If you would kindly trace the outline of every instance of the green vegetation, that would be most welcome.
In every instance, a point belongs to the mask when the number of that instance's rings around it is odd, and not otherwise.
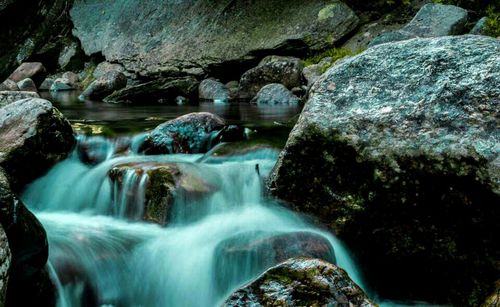
[[[323,59],[327,58],[331,58],[331,61],[325,62],[321,68],[321,73],[323,73],[331,67],[334,63],[343,58],[361,53],[361,52],[365,50],[359,50],[355,52],[348,48],[336,48],[334,47],[323,52],[304,59],[304,64],[306,67],[312,65],[320,63]]]
[[[499,37],[500,35],[500,13],[499,9],[495,10],[493,6],[490,6],[487,10],[487,18],[485,26],[485,34],[486,34],[493,37]]]

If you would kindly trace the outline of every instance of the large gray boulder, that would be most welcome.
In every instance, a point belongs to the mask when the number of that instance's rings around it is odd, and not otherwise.
[[[332,264],[318,259],[304,258],[293,258],[270,269],[254,281],[234,292],[222,305],[228,307],[259,306],[286,306],[290,307],[307,306],[347,306],[376,307],[366,295],[349,277],[345,271]]]
[[[27,62],[22,64],[7,78],[15,82],[19,82],[27,78],[29,78],[33,80],[38,87],[44,80],[47,75],[47,71],[43,64],[38,62]]]
[[[0,91],[0,107],[1,107],[16,101],[28,98],[38,98],[40,97],[38,93],[34,92],[14,91]]]
[[[404,40],[417,37],[435,37],[461,34],[464,32],[466,24],[468,20],[468,11],[457,6],[429,3],[422,7],[411,21],[399,31],[389,32],[384,33],[374,39],[369,45],[370,47],[384,43]]]
[[[500,181],[500,135],[499,131],[500,81],[500,41],[493,38],[469,35],[403,41],[376,46],[331,68],[312,87],[309,99],[280,156],[269,184],[273,194],[289,202],[294,209],[311,214],[334,230],[357,254],[374,286],[383,297],[402,299],[419,299],[433,302],[465,305],[486,295],[498,274],[498,268],[493,266],[499,255]]]
[[[302,79],[302,72],[304,65],[300,59],[294,57],[268,56],[261,61],[258,66],[249,70],[242,75],[240,80],[239,95],[242,98],[252,99],[264,86],[273,83],[278,83],[283,84],[286,88],[291,89],[295,87],[300,87]]]
[[[107,61],[123,64],[127,70],[139,74],[154,74],[179,70],[188,73],[201,75],[212,67],[224,63],[252,60],[264,53],[301,49],[305,51],[317,51],[327,48],[353,30],[358,23],[358,18],[348,6],[339,1],[323,0],[302,1],[268,0],[249,1],[236,0],[210,1],[187,0],[183,1],[171,0],[163,1],[161,5],[153,1],[128,0],[124,1],[96,1],[76,0],[70,12],[74,27],[73,33],[81,42],[86,55],[102,53]]]
[[[28,98],[8,104],[0,109],[0,167],[4,168],[13,186],[16,190],[45,172],[55,163],[65,158],[72,148],[75,142],[71,125],[49,101],[36,98]]]

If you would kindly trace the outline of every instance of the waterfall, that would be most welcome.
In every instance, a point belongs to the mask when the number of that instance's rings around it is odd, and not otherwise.
[[[43,177],[30,184],[22,195],[22,199],[34,212],[46,229],[50,246],[49,257],[53,277],[58,287],[58,307],[103,305],[124,306],[218,306],[233,291],[256,277],[271,265],[266,257],[267,240],[280,236],[293,241],[293,235],[318,238],[325,241],[332,253],[330,261],[345,269],[353,280],[363,287],[363,283],[347,251],[335,237],[308,224],[303,218],[263,195],[263,178],[269,174],[277,159],[278,152],[268,149],[258,149],[241,154],[222,157],[207,155],[179,155],[141,156],[133,149],[139,137],[132,139],[130,148],[117,150],[118,143],[107,140],[97,147],[106,154],[90,153],[103,158],[93,165],[82,163],[81,146],[66,160],[56,165]],[[169,216],[165,227],[143,220],[148,185],[152,183],[148,171],[159,165],[175,166],[183,175],[179,182],[184,187],[175,191]],[[259,239],[263,247],[250,253],[226,254],[236,249],[231,245]],[[110,178],[110,172],[114,167],[134,165],[134,169],[125,169],[118,183]],[[295,249],[303,248],[298,244]]]

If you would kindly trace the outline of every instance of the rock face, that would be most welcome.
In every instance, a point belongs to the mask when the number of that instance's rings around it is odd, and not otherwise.
[[[80,98],[81,100],[90,99],[100,100],[110,95],[115,91],[124,88],[127,84],[127,78],[120,72],[115,71],[111,71],[101,76],[90,84],[81,95]]]
[[[399,31],[383,33],[369,44],[370,47],[384,43],[404,40],[417,37],[437,37],[442,36],[462,34],[468,19],[468,14],[466,10],[456,6],[430,3],[423,6],[412,20],[404,27]]]
[[[199,75],[215,66],[225,63],[253,59],[265,52],[303,49],[307,51],[322,50],[332,45],[356,27],[358,19],[352,10],[340,1],[318,0],[310,1],[260,0],[251,2],[226,0],[217,2],[206,0],[164,1],[160,7],[156,2],[147,2],[136,0],[129,0],[124,3],[113,1],[89,2],[82,0],[76,0],[71,10],[71,17],[75,27],[73,32],[80,40],[85,53],[89,55],[101,52],[108,61],[122,63],[128,71],[140,74],[158,73],[168,71],[181,71]]]
[[[267,271],[256,280],[233,293],[221,306],[327,306],[350,306],[371,307],[377,306],[371,302],[364,293],[349,277],[345,271],[327,262],[318,259],[302,258],[293,258]]]
[[[242,98],[252,99],[258,93],[261,88],[268,84],[275,83],[279,83],[290,89],[301,85],[301,76],[304,66],[301,60],[297,58],[276,56],[268,56],[261,61],[257,67],[251,69],[243,74],[240,81],[240,86],[239,90],[241,99]]]
[[[5,306],[7,288],[9,276],[9,272],[11,261],[11,255],[6,234],[2,226],[0,224],[0,306]]]
[[[225,128],[225,121],[216,115],[204,112],[198,113],[191,113],[172,120],[160,125],[151,132],[146,138],[139,151],[149,155],[156,154],[183,153],[202,153],[208,151],[215,143],[217,136]]]
[[[37,93],[33,92],[11,91],[0,91],[0,107],[4,106],[16,101],[28,98],[38,98],[40,97]]]
[[[227,289],[232,286],[241,284],[250,277],[262,273],[267,269],[293,257],[305,257],[318,258],[330,262],[335,263],[335,257],[334,252],[328,240],[324,237],[318,234],[302,231],[304,232],[284,233],[269,233],[265,232],[257,233],[253,232],[240,234],[233,237],[222,242],[216,247],[214,261],[215,272],[219,272],[216,278],[216,285],[222,289]]]
[[[199,99],[212,100],[227,101],[230,97],[228,88],[223,84],[216,80],[210,79],[205,79],[200,83],[199,88]]]
[[[194,99],[197,97],[199,81],[192,77],[180,77],[178,78],[160,78],[156,80],[137,85],[132,86],[116,91],[111,95],[107,97],[104,101],[108,102],[121,103],[144,104],[165,103],[174,104],[176,96],[182,96],[190,99]]]
[[[42,99],[29,98],[14,102],[0,109],[0,166],[4,168],[13,186],[16,190],[45,172],[55,163],[65,158],[72,148],[75,142],[72,129],[70,125],[58,110],[54,108],[50,102]]]
[[[428,39],[417,39],[377,46],[332,68],[316,82],[298,122],[292,131],[269,182],[269,186],[275,195],[289,202],[297,210],[314,214],[317,218],[331,227],[358,255],[374,285],[383,297],[421,300],[468,305],[484,296],[499,273],[492,263],[498,260],[500,241],[495,234],[499,232],[500,177],[498,119],[500,92],[500,41],[487,37],[469,35]]]
[[[259,105],[296,105],[300,103],[300,99],[296,96],[284,86],[281,84],[274,83],[265,86],[260,90],[251,102],[251,103]]]
[[[19,82],[27,78],[29,78],[33,80],[38,87],[44,80],[47,75],[47,71],[42,63],[36,62],[27,62],[22,64],[7,78],[15,82]]]

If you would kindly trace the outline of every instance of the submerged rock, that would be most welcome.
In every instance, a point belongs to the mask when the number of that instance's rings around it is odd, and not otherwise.
[[[417,37],[435,37],[462,34],[465,29],[465,26],[468,20],[468,11],[456,6],[430,3],[423,6],[412,20],[405,26],[401,30],[393,32],[386,32],[375,38],[369,45],[370,47],[384,43],[405,40]]]
[[[368,50],[333,67],[315,83],[298,122],[292,131],[273,173],[269,184],[273,194],[290,203],[296,210],[312,214],[328,225],[355,251],[380,295],[387,298],[424,300],[432,302],[466,305],[469,299],[482,299],[498,274],[498,269],[493,265],[500,246],[499,238],[500,198],[500,180],[498,117],[500,93],[500,41],[492,38],[468,35],[464,36],[412,40],[382,45]]]
[[[16,101],[28,98],[38,98],[40,97],[38,93],[33,92],[13,91],[0,91],[0,107],[7,105]]]
[[[127,84],[127,78],[120,72],[115,71],[111,71],[101,76],[91,83],[82,93],[79,98],[80,100],[91,99],[100,100],[110,95],[117,90],[124,88]]]
[[[241,98],[246,98],[251,99],[266,85],[273,83],[279,83],[290,89],[294,87],[301,86],[301,76],[304,65],[300,59],[292,57],[268,56],[261,61],[257,67],[251,69],[243,74],[240,81],[239,93]]]
[[[11,255],[6,234],[2,226],[0,224],[0,306],[5,306],[6,296],[9,277],[9,271],[11,263]]]
[[[192,99],[196,98],[198,89],[199,82],[194,77],[180,77],[178,78],[161,78],[156,80],[141,84],[130,86],[114,92],[113,94],[103,100],[107,102],[120,103],[145,104],[164,103],[175,104],[175,97],[182,96]]]
[[[155,2],[147,2],[136,0],[128,1],[126,6],[119,2],[91,2],[76,0],[71,10],[71,16],[74,26],[73,34],[78,37],[86,54],[90,55],[100,53],[109,61],[123,64],[128,71],[144,75],[175,71],[201,75],[220,64],[244,62],[266,54],[282,51],[319,51],[331,46],[356,27],[358,19],[354,12],[345,4],[340,1],[313,0],[305,2],[303,1],[261,0],[250,2],[243,1],[171,0],[164,1],[160,6]]]
[[[224,302],[221,306],[291,306],[349,306],[372,307],[377,306],[370,301],[366,295],[349,277],[345,271],[332,264],[318,259],[302,258],[293,258],[270,269],[254,281],[236,291]]]
[[[216,80],[212,79],[205,79],[200,83],[199,88],[199,99],[211,100],[228,101],[230,97],[228,89],[225,85]]]
[[[6,79],[5,81],[0,84],[0,91],[19,91],[19,87],[18,87],[17,83],[9,79]]]
[[[300,99],[284,86],[282,84],[272,83],[274,84],[269,84],[263,87],[252,100],[251,103],[259,105],[296,105],[300,103]]]
[[[117,210],[121,211],[123,216],[133,219],[138,219],[165,225],[171,221],[174,203],[174,196],[183,193],[186,197],[197,198],[210,193],[214,188],[208,184],[203,179],[185,171],[176,164],[172,163],[148,162],[139,162],[137,163],[127,163],[115,166],[109,172],[109,176],[119,192],[115,197],[114,202]]]
[[[214,268],[218,273],[216,277],[216,283],[219,288],[223,290],[230,289],[230,287],[241,284],[251,276],[255,276],[263,272],[267,269],[293,257],[305,257],[318,258],[330,262],[335,263],[335,258],[334,251],[330,243],[324,236],[315,233],[304,231],[299,232],[285,233],[259,232],[248,232],[236,235],[219,243],[215,249]]]
[[[146,138],[144,142],[140,147],[139,151],[149,155],[158,154],[181,153],[203,153],[207,151],[212,147],[222,140],[221,135],[225,130],[226,124],[224,120],[218,116],[207,112],[200,112],[198,113],[190,113],[160,125],[151,132]]]
[[[41,84],[47,75],[47,71],[43,64],[38,62],[28,62],[20,65],[9,77],[9,79],[17,83],[27,78],[29,78],[33,80],[38,87]]]
[[[46,172],[52,165],[66,157],[71,150],[75,142],[71,126],[58,110],[48,101],[36,98],[29,98],[14,102],[0,108],[0,166],[4,168],[14,188],[18,189],[27,183]]]
[[[18,82],[17,84],[20,91],[33,92],[38,92],[35,84],[34,81],[29,78],[27,78]]]

